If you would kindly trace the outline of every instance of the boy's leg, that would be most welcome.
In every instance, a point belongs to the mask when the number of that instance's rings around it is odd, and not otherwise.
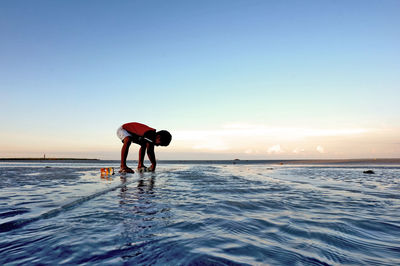
[[[129,137],[125,137],[123,141],[123,145],[121,149],[121,159],[120,172],[123,171],[130,173],[131,173],[135,172],[130,168],[127,166],[126,161],[129,150],[129,148],[131,144],[131,138]]]

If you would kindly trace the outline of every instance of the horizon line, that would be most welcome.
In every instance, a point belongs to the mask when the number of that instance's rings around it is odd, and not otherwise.
[[[329,159],[317,159],[312,159],[161,159],[156,161],[161,162],[235,162],[266,162],[289,163],[300,163],[304,162],[313,163],[344,163],[359,162],[394,163],[400,163],[400,158],[361,158]],[[118,161],[121,159],[108,159],[86,158],[55,157],[51,158],[35,157],[17,157],[13,158],[9,157],[2,157],[0,161],[66,161],[70,160],[75,161],[95,161],[99,162],[104,161]],[[138,161],[136,160],[127,160],[130,161]]]

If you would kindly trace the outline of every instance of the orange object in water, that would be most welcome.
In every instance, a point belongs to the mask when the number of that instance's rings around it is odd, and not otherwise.
[[[107,168],[103,168],[99,169],[101,170],[101,175],[113,175],[114,173],[114,169],[113,167],[109,167]]]

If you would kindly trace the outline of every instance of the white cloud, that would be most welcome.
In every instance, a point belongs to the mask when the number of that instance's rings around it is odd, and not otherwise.
[[[319,144],[316,148],[316,150],[320,153],[325,153],[325,149],[320,145]]]
[[[301,148],[297,148],[292,151],[292,152],[296,154],[303,153],[305,152],[305,149]]]
[[[284,151],[279,144],[275,144],[277,145],[274,145],[268,148],[267,152],[270,154],[273,153],[283,153]]]
[[[337,136],[361,134],[370,131],[362,128],[344,129],[346,128],[338,129],[303,128],[277,127],[262,125],[240,124],[228,124],[230,125],[225,125],[218,129],[208,130],[192,130],[174,131],[174,140],[195,140],[219,137],[257,137],[261,136],[266,138],[289,139],[293,140],[306,137],[333,136]]]
[[[206,141],[202,141],[192,146],[193,149],[198,150],[204,150],[217,151],[221,151],[228,150],[229,148],[229,146],[225,143],[222,141],[214,139],[215,140]]]
[[[218,128],[211,129],[191,130],[177,130],[173,132],[173,143],[175,147],[180,150],[186,150],[190,149],[216,151],[225,151],[237,152],[247,154],[263,154],[266,150],[257,152],[258,147],[271,147],[267,149],[267,153],[283,153],[287,151],[292,151],[292,154],[300,154],[305,152],[304,149],[296,147],[298,142],[307,140],[309,146],[312,138],[327,137],[339,137],[362,134],[372,131],[371,129],[355,128],[328,129],[314,128],[277,127],[259,124],[243,124],[237,123],[233,124],[224,125]],[[283,143],[288,148],[284,150],[281,146],[277,146],[276,143]],[[323,147],[317,152],[324,153]]]

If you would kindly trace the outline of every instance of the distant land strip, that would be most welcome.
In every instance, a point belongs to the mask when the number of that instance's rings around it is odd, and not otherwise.
[[[400,158],[361,158],[359,159],[268,159],[264,160],[260,159],[230,159],[220,160],[216,159],[210,160],[178,160],[180,159],[172,160],[158,160],[158,162],[163,163],[168,163],[177,164],[182,163],[186,164],[190,163],[201,164],[224,164],[228,163],[239,164],[272,164],[289,165],[308,164],[312,165],[331,164],[396,164],[400,164]],[[0,161],[75,161],[100,162],[98,163],[107,162],[113,162],[117,163],[120,160],[107,160],[88,158],[45,158],[0,158]]]
[[[99,159],[81,158],[0,158],[0,161],[43,161],[60,160],[78,160],[95,161],[99,161]]]
[[[317,159],[295,160],[281,160],[280,162],[284,163],[285,164],[308,164],[306,163],[313,164],[349,164],[356,163],[354,164],[361,163],[376,163],[391,164],[391,163],[395,164],[399,164],[400,162],[400,158],[377,158],[375,159]]]
[[[244,159],[222,160],[162,160],[159,162],[168,163],[192,163],[215,164],[222,163],[245,164],[249,163],[252,164],[279,164],[283,165],[302,164],[400,164],[400,158],[362,158],[358,159],[272,159],[268,160],[250,159]]]

